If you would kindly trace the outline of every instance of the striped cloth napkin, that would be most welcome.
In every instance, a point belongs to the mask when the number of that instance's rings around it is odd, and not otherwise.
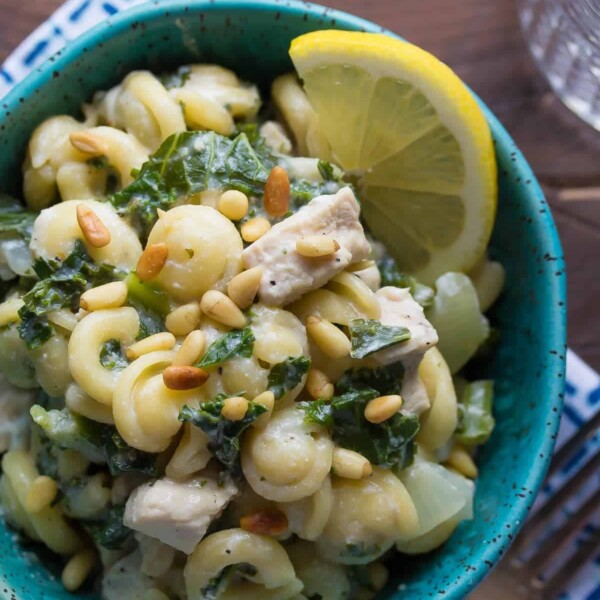
[[[99,22],[122,9],[141,3],[142,0],[68,0],[29,36],[8,58],[0,68],[0,99],[4,96],[14,85],[53,54],[62,48],[64,44]],[[565,406],[557,444],[557,449],[587,420],[600,409],[600,377],[574,353],[569,351],[567,357],[567,369]],[[566,592],[560,595],[559,600],[600,600],[600,555],[593,557],[572,582]],[[550,480],[540,493],[534,511],[552,496],[569,477],[584,464],[600,444],[600,434],[596,436],[558,473]],[[600,483],[599,473],[574,500],[564,507],[562,518],[574,512]],[[599,528],[600,522],[582,534],[588,535]],[[574,545],[578,544],[582,540],[575,540]],[[560,526],[560,517],[555,525]]]

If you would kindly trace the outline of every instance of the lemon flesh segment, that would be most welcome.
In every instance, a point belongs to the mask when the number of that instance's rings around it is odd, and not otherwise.
[[[402,269],[412,273],[426,283],[431,283],[445,271],[468,271],[485,252],[495,217],[497,191],[495,158],[489,128],[477,103],[461,81],[447,66],[420,48],[385,35],[337,31],[318,31],[301,36],[292,42],[290,54],[336,161],[359,178],[364,218],[375,235],[384,242]]]

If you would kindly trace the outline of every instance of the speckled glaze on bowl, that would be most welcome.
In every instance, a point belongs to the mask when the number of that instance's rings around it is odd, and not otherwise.
[[[544,195],[525,159],[494,115],[482,104],[493,134],[499,168],[499,209],[490,252],[507,267],[507,288],[491,317],[503,332],[499,351],[483,369],[496,378],[496,431],[479,456],[480,477],[477,488],[475,521],[463,524],[443,548],[423,558],[397,557],[391,561],[392,580],[378,598],[391,600],[440,598],[456,600],[464,598],[491,569],[519,530],[542,482],[553,448],[562,406],[566,341],[565,270],[560,242]],[[221,0],[188,2],[171,0],[144,4],[110,18],[68,46],[31,75],[4,100],[0,110],[0,189],[18,194],[21,185],[20,168],[29,134],[41,120],[58,113],[78,113],[80,104],[96,91],[113,85],[132,69],[147,68],[160,71],[192,61],[217,62],[266,87],[273,77],[292,68],[287,52],[291,38],[314,29],[332,28],[391,33],[374,24],[350,15],[304,2],[268,0],[246,1]],[[0,598],[13,600],[68,599],[75,597],[63,590],[50,560],[50,571],[17,543],[15,534],[1,527],[0,532]],[[93,598],[91,590],[77,597]]]

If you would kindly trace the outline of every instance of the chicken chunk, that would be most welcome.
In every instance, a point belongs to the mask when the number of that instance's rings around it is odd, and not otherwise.
[[[401,393],[404,400],[403,410],[416,414],[420,414],[429,408],[430,404],[425,387],[420,379],[418,371],[423,355],[438,342],[438,336],[436,331],[426,318],[422,308],[412,297],[409,290],[392,287],[383,287],[375,293],[381,308],[381,322],[385,325],[407,327],[410,331],[412,337],[408,341],[372,355],[373,359],[382,365],[387,365],[401,361],[405,368],[404,380]]]
[[[258,293],[261,302],[273,306],[283,306],[297,299],[307,292],[319,288],[349,265],[365,259],[370,254],[370,247],[359,219],[360,208],[351,189],[345,186],[334,195],[325,195],[315,198],[298,212],[276,225],[260,239],[245,249],[242,256],[246,269],[262,265],[263,273]],[[302,256],[296,250],[296,242],[302,237],[322,234],[335,239],[341,248],[330,256],[315,258]]]
[[[166,478],[140,486],[132,494],[127,502],[123,521],[126,526],[184,552],[190,554],[205,534],[208,527],[214,518],[218,517],[238,490],[232,482],[221,486],[215,478],[199,478],[183,482],[179,482]]]

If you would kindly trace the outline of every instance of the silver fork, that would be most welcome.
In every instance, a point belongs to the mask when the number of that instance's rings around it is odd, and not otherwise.
[[[589,535],[566,560],[559,560],[563,551],[585,527],[600,508],[600,489],[596,490],[584,504],[560,526],[544,538],[551,526],[551,522],[562,508],[574,497],[586,482],[597,476],[600,469],[600,452],[596,452],[565,484],[562,488],[527,521],[518,537],[498,566],[471,596],[469,600],[549,600],[556,597],[573,577],[600,548],[600,535],[597,531]],[[578,431],[555,455],[546,478],[546,482],[592,437],[600,426],[600,411]]]

